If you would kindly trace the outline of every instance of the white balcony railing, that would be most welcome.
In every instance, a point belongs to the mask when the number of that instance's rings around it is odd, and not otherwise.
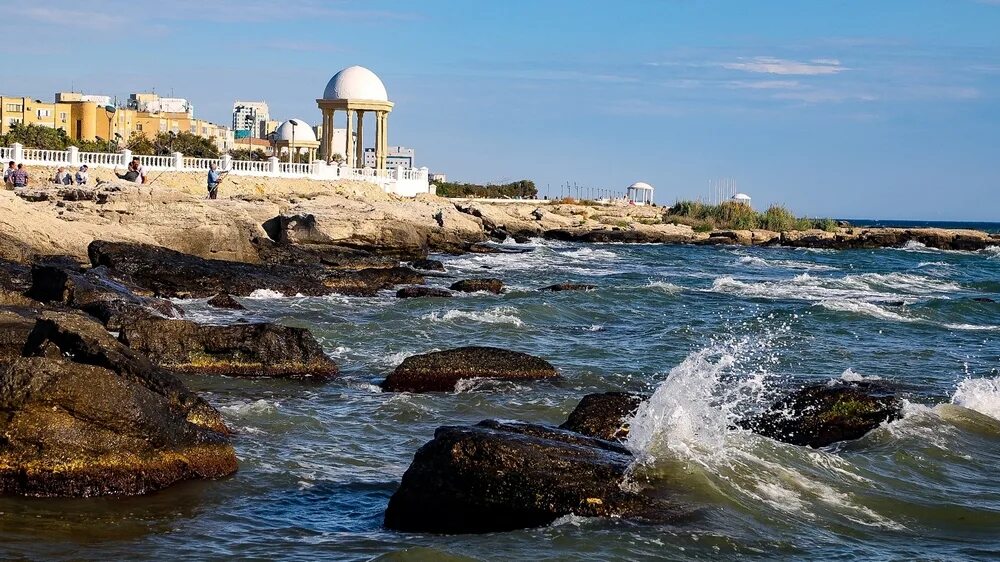
[[[274,177],[307,178],[319,180],[346,179],[370,182],[378,185],[388,192],[408,196],[429,192],[428,173],[427,168],[413,169],[383,169],[338,167],[321,161],[312,163],[283,163],[274,158],[258,161],[233,160],[228,156],[218,159],[186,157],[178,153],[164,156],[137,155],[142,166],[151,169],[197,172],[207,171],[213,163],[221,171],[229,171],[240,175]],[[134,158],[128,149],[117,153],[102,153],[80,152],[75,146],[65,151],[25,148],[17,143],[10,147],[0,147],[0,161],[5,162],[12,160],[30,165],[51,166],[67,165],[72,166],[85,165],[98,168],[117,168],[128,164]]]

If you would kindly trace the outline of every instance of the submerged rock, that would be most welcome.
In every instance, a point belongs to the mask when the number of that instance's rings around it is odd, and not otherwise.
[[[433,439],[418,450],[398,489],[390,499],[384,521],[386,528],[407,532],[456,533],[478,533],[504,531],[545,525],[564,515],[573,514],[586,517],[607,517],[665,521],[687,515],[687,510],[671,502],[622,485],[633,458],[623,446],[546,426],[488,420],[471,427],[440,427]]]
[[[264,323],[218,326],[198,324],[190,321],[157,319],[150,318],[128,323],[121,332],[120,339],[131,349],[147,355],[154,364],[176,372],[238,376],[251,376],[328,379],[337,375],[338,367],[325,353],[307,329]]]
[[[587,291],[596,290],[597,286],[588,284],[572,283],[560,283],[540,288],[539,291],[551,291],[555,292],[566,291]]]
[[[883,423],[902,418],[902,401],[882,388],[870,383],[854,383],[818,384],[807,386],[780,400],[763,413],[738,422],[740,427],[779,441],[816,448],[826,446],[836,442],[860,438]]]
[[[419,259],[411,261],[411,265],[414,269],[432,271],[445,271],[444,265],[441,261],[432,259]]]
[[[396,298],[407,298],[430,297],[447,298],[452,297],[452,293],[449,291],[444,289],[424,286],[416,286],[414,287],[405,287],[398,290],[396,294]]]
[[[245,307],[226,292],[220,292],[206,302],[207,305],[217,308],[236,310],[245,310]]]
[[[414,392],[453,391],[460,380],[469,379],[496,379],[522,381],[556,378],[558,374],[554,367],[545,360],[523,353],[490,347],[464,347],[451,350],[430,353],[408,357],[382,382],[382,390],[392,392]]]
[[[641,395],[621,392],[609,392],[607,393],[586,395],[571,413],[566,422],[559,426],[562,429],[605,440],[624,440],[628,437],[629,429],[628,422],[643,401],[648,398]]]
[[[482,278],[476,279],[461,280],[449,286],[451,290],[469,293],[482,291],[496,294],[500,294],[504,289],[504,284],[500,279],[492,278]]]
[[[191,422],[171,399],[134,379],[123,377],[106,368],[47,358],[21,358],[2,370],[0,379],[0,447],[0,494],[49,497],[58,496],[138,495],[161,489],[179,481],[196,478],[218,478],[235,472],[238,468],[235,453],[226,436]]]

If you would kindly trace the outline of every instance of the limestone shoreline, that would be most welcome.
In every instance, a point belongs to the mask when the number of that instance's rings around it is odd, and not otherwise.
[[[25,263],[34,256],[63,255],[86,261],[88,244],[96,240],[154,245],[203,258],[258,264],[267,261],[263,244],[284,244],[307,249],[334,248],[342,254],[353,251],[367,252],[375,259],[417,259],[431,252],[454,253],[490,250],[482,246],[483,242],[539,238],[590,243],[642,243],[767,246],[843,249],[898,247],[916,243],[938,249],[974,251],[1000,245],[1000,235],[971,230],[927,228],[840,228],[832,232],[817,230],[775,232],[764,230],[717,230],[698,233],[688,225],[671,223],[663,208],[620,205],[540,204],[527,202],[495,203],[458,201],[427,195],[405,200],[384,193],[375,186],[361,182],[324,182],[234,177],[223,188],[223,198],[212,202],[204,197],[199,174],[171,173],[155,177],[151,185],[140,186],[115,180],[84,188],[41,185],[19,193],[0,191],[0,257]]]

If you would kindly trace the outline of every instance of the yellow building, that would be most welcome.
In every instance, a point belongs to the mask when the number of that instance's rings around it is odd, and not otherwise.
[[[0,96],[0,134],[6,134],[14,123],[33,124],[64,129],[73,140],[119,140],[124,143],[135,132],[139,132],[151,140],[160,132],[185,132],[212,139],[221,152],[233,148],[233,135],[231,129],[203,120],[194,118],[191,112],[150,112],[124,107],[115,108],[108,103],[100,103],[108,98],[100,96],[87,96],[72,92],[59,92],[54,103],[47,103],[29,98]],[[134,94],[133,99],[141,100],[144,105],[158,99],[155,94]]]

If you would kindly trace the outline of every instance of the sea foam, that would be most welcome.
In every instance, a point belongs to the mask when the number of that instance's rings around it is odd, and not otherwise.
[[[951,399],[952,403],[978,412],[996,419],[1000,420],[1000,377],[993,378],[971,378],[963,380],[959,385]]]

